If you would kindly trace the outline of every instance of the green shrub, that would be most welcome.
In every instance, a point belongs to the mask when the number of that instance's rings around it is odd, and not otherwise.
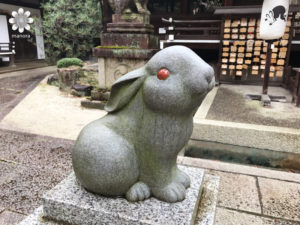
[[[58,59],[68,57],[86,58],[90,56],[92,52],[92,48],[94,47],[94,40],[98,38],[102,28],[102,23],[101,0],[47,0],[42,3],[43,17],[42,21],[35,20],[36,22],[40,22],[42,24],[46,55],[49,62],[54,64]]]
[[[82,67],[83,65],[83,61],[77,58],[64,58],[60,60],[57,63],[57,68],[66,68],[70,66],[78,66]]]

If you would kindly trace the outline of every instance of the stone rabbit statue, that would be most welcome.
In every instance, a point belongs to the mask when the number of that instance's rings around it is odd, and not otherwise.
[[[191,183],[188,176],[177,168],[176,161],[177,155],[190,138],[193,128],[193,117],[199,106],[206,95],[214,86],[214,72],[212,68],[190,49],[182,46],[173,46],[162,50],[153,56],[144,67],[128,73],[116,81],[112,87],[110,98],[106,106],[108,113],[105,117],[92,122],[83,128],[75,144],[72,154],[73,167],[77,178],[88,191],[106,196],[125,196],[130,201],[141,201],[152,196],[167,202],[177,202],[185,199],[185,192]]]
[[[135,7],[133,7],[135,4],[136,10],[137,8],[138,13],[143,14],[150,14],[150,13],[147,8],[147,6],[148,0],[109,0],[109,3],[111,7],[115,14],[119,14],[130,13],[133,11],[131,9]]]

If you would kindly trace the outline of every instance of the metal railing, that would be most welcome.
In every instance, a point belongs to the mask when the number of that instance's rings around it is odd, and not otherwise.
[[[13,43],[0,43],[0,53],[1,55],[5,54],[9,55],[11,54],[15,54],[15,42],[11,42]]]

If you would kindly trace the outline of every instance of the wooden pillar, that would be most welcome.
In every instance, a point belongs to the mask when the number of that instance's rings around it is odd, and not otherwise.
[[[233,0],[224,0],[224,6],[232,6],[233,2]]]
[[[189,10],[189,2],[191,1],[187,0],[183,0],[181,1],[182,3],[182,13],[185,15],[187,15]]]
[[[267,52],[266,61],[264,77],[263,89],[262,93],[264,94],[268,94],[269,75],[270,71],[271,60],[272,50],[271,46],[272,46],[273,41],[268,41]]]
[[[104,29],[106,29],[106,24],[110,22],[111,22],[112,18],[112,13],[113,13],[109,5],[108,0],[104,0],[101,2],[103,2],[101,6],[102,10],[102,22],[104,25]]]

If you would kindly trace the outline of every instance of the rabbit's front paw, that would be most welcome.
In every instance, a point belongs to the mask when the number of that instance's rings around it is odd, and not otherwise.
[[[169,202],[172,203],[181,201],[185,199],[185,188],[181,183],[173,182],[168,185],[162,188],[153,188],[152,190],[152,194],[157,198],[163,201]]]
[[[191,183],[189,176],[184,172],[178,169],[177,168],[176,174],[174,180],[174,181],[182,184],[185,188],[189,188],[190,186],[190,181]]]
[[[148,186],[145,183],[141,182],[137,182],[132,186],[126,194],[126,199],[129,201],[135,202],[144,200],[150,197],[150,190]]]

